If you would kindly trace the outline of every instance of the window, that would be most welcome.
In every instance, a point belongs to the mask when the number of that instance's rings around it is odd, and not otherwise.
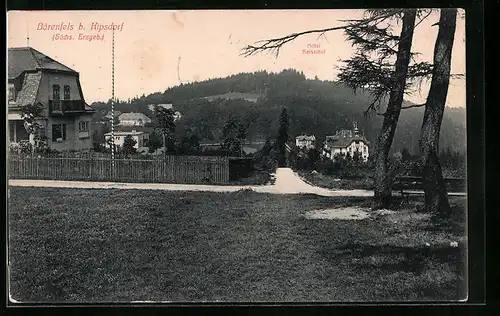
[[[64,100],[70,100],[70,87],[69,85],[65,85],[64,88]]]
[[[60,86],[56,84],[54,85],[53,86],[53,110],[61,110],[60,99]]]
[[[8,101],[14,101],[15,99],[15,87],[13,85],[9,85],[8,94]]]
[[[89,121],[80,121],[79,124],[79,131],[88,131],[89,129]]]
[[[52,140],[53,142],[62,141],[66,140],[66,124],[53,124],[52,127]]]

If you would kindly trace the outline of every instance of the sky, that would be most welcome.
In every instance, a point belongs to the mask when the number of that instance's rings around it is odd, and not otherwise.
[[[317,77],[322,80],[336,80],[337,67],[342,65],[340,60],[349,58],[355,50],[340,31],[327,32],[323,38],[313,34],[300,37],[284,46],[277,59],[273,54],[263,53],[246,58],[240,55],[242,48],[259,40],[280,37],[292,33],[341,25],[339,20],[361,18],[363,10],[299,10],[159,11],[8,11],[8,48],[30,46],[80,73],[80,79],[85,99],[89,103],[109,100],[112,95],[112,33],[111,29],[91,30],[92,24],[105,26],[116,25],[115,34],[115,97],[122,100],[156,92],[163,92],[169,87],[190,82],[222,77],[238,73],[264,70],[277,72],[290,67],[304,72],[307,78]],[[435,12],[416,27],[412,50],[420,53],[417,60],[431,62],[438,27],[431,25],[439,20],[439,13]],[[452,73],[465,74],[465,20],[458,17],[452,60]],[[464,79],[451,80],[447,101],[448,107],[464,107],[466,96]],[[407,98],[411,102],[424,103],[428,90],[428,83],[420,91]],[[322,54],[303,54],[303,50],[314,44],[319,46]],[[63,26],[64,30],[54,30],[55,25]]]

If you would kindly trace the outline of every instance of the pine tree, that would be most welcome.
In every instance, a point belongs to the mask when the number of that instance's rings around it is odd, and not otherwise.
[[[287,109],[283,108],[280,114],[279,120],[279,124],[277,140],[277,144],[279,153],[279,157],[278,162],[279,166],[282,167],[286,166],[287,162],[286,161],[286,145],[288,141],[289,137],[289,118]]]
[[[457,13],[457,9],[441,9],[439,24],[439,29],[434,50],[434,65],[431,83],[428,96],[426,101],[424,117],[421,130],[421,135],[419,144],[422,158],[421,164],[424,169],[423,176],[424,180],[425,206],[427,211],[440,214],[446,217],[450,212],[450,205],[448,199],[446,185],[443,178],[442,171],[439,159],[439,142],[440,130],[449,86],[451,67],[451,57],[456,26]]]
[[[350,59],[344,61],[345,65],[340,68],[339,80],[355,91],[359,89],[367,90],[374,99],[365,111],[365,115],[378,111],[382,103],[388,98],[387,105],[383,117],[382,127],[377,138],[375,155],[375,187],[373,209],[386,208],[390,205],[392,193],[392,180],[388,162],[388,156],[393,141],[396,128],[402,107],[405,90],[413,79],[420,79],[430,73],[430,66],[426,63],[418,63],[410,66],[412,54],[411,48],[417,13],[416,9],[391,10],[393,18],[402,20],[402,28],[399,36],[394,35],[390,32],[390,28],[380,26],[380,22],[359,25],[358,21],[353,21],[346,30],[347,38],[357,46],[356,54]],[[368,11],[370,17],[387,14],[387,10],[372,10]],[[395,56],[395,63],[389,60]],[[371,58],[373,54],[377,54],[377,58]]]

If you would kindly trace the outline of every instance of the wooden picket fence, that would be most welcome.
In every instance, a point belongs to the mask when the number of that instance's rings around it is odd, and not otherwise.
[[[155,183],[210,184],[225,184],[229,182],[229,157],[197,156],[165,156],[161,159],[118,159],[100,158],[90,155],[86,157],[67,157],[59,158],[51,157],[13,155],[8,158],[8,178],[16,179],[67,180],[91,181],[132,182]]]

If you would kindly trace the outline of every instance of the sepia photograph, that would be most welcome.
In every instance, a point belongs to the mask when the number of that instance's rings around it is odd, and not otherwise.
[[[7,175],[8,179],[7,240],[7,283],[10,303],[72,304],[77,303],[278,303],[463,302],[468,298],[466,67],[466,11],[458,8],[380,9],[290,10],[9,11],[7,15]]]

